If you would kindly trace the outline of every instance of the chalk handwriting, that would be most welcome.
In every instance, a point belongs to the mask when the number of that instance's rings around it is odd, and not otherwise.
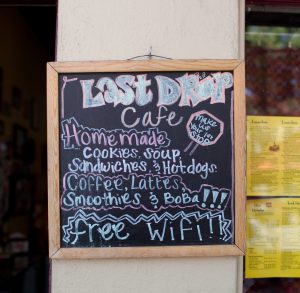
[[[165,106],[172,105],[179,101],[179,107],[186,106],[194,107],[200,103],[210,98],[212,103],[225,103],[225,89],[232,87],[233,83],[233,78],[231,73],[227,72],[216,72],[202,79],[199,77],[199,73],[191,74],[186,74],[175,80],[165,76],[159,75],[155,76],[158,90],[158,106],[165,105]],[[114,80],[105,76],[101,78],[95,83],[95,79],[80,80],[82,90],[83,104],[83,108],[87,108],[104,106],[108,103],[113,103],[115,107],[119,104],[130,105],[135,101],[138,106],[143,106],[152,102],[153,98],[153,94],[151,90],[146,88],[151,85],[152,81],[147,79],[147,74],[134,76],[132,75],[123,75],[119,76]],[[93,87],[97,88],[99,92],[94,96],[92,92]]]
[[[205,210],[224,210],[231,195],[231,191],[224,188],[219,189],[203,183],[198,190],[190,190],[184,183],[179,175],[167,176],[162,176],[150,174],[142,175],[132,174],[127,177],[121,175],[113,177],[106,176],[91,173],[86,175],[73,172],[67,172],[63,179],[63,193],[61,197],[61,208],[66,211],[80,208],[85,209],[99,210],[122,209],[129,207],[135,209],[142,209],[149,212],[163,210],[169,207],[176,207],[186,208],[195,207]]]
[[[165,131],[161,131],[156,128],[151,128],[145,131],[140,132],[134,129],[127,131],[122,129],[108,130],[102,128],[100,129],[91,128],[80,125],[74,117],[63,120],[61,123],[62,134],[61,139],[63,140],[64,148],[67,149],[79,149],[79,148],[92,145],[97,146],[112,146],[116,147],[121,146],[146,146],[163,147],[167,147],[170,142]]]
[[[122,125],[128,128],[132,128],[137,126],[140,124],[145,127],[149,126],[150,127],[158,127],[164,120],[166,121],[168,126],[173,127],[179,125],[183,121],[183,117],[182,116],[176,117],[178,116],[175,111],[172,111],[168,114],[163,114],[163,112],[168,112],[168,108],[164,106],[159,106],[158,108],[158,112],[157,116],[153,118],[153,114],[152,111],[148,111],[144,113],[142,118],[138,117],[130,118],[131,122],[129,122],[128,113],[132,115],[134,113],[136,113],[136,109],[134,107],[130,107],[126,108],[122,111],[121,118]]]
[[[60,200],[61,222],[61,243],[63,247],[92,247],[200,244],[230,244],[233,240],[233,198],[234,193],[232,149],[226,151],[225,166],[219,155],[215,156],[223,144],[230,148],[233,143],[233,133],[232,124],[224,125],[233,120],[233,76],[231,72],[206,72],[147,73],[118,74],[112,73],[67,75],[60,77]]]
[[[192,114],[187,124],[187,131],[190,138],[198,144],[204,146],[215,144],[222,135],[224,130],[224,123],[213,115],[207,111],[203,110]]]
[[[100,216],[94,212],[90,213],[86,213],[81,209],[76,212],[74,216],[69,217],[67,224],[62,227],[63,232],[62,241],[66,243],[76,244],[83,237],[88,237],[89,242],[99,242],[104,246],[109,246],[109,240],[113,238],[117,238],[118,242],[126,240],[132,236],[130,233],[135,225],[141,224],[145,224],[145,231],[149,231],[143,236],[148,240],[155,242],[172,241],[183,241],[192,234],[194,241],[200,243],[208,238],[217,237],[227,243],[232,238],[232,234],[230,230],[231,220],[226,219],[223,211],[217,212],[205,212],[203,213],[199,211],[186,213],[182,211],[173,214],[166,212],[160,215],[155,213],[148,215],[141,213],[135,217],[125,213],[121,216],[117,217],[111,214],[106,214]],[[210,235],[202,234],[201,230],[206,228],[206,226],[210,226]],[[160,224],[162,221],[163,225]]]

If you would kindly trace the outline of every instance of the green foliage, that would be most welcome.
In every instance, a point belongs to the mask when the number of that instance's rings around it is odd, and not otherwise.
[[[246,42],[256,46],[267,48],[277,48],[277,49],[290,47],[291,48],[300,48],[300,28],[281,27],[259,26],[247,26],[246,29]]]

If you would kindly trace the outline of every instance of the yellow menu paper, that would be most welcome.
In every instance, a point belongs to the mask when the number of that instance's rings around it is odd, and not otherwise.
[[[247,278],[288,277],[300,277],[300,198],[266,198],[264,199],[255,199],[247,200],[247,225],[246,229],[247,237],[246,262],[245,277]]]
[[[247,116],[247,196],[285,196],[300,195],[300,118],[295,117]]]

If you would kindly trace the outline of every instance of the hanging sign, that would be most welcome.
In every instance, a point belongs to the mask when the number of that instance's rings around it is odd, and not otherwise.
[[[212,61],[134,61],[75,63],[48,63],[48,135],[50,256],[75,258],[90,257],[178,256],[197,255],[242,255],[244,248],[244,146],[245,140],[244,63],[236,60],[216,60]]]

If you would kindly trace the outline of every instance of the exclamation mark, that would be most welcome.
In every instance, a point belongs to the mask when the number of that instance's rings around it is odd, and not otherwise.
[[[213,234],[213,229],[212,222],[212,218],[210,218],[209,221],[210,230],[210,234]],[[212,238],[211,235],[210,238]]]
[[[210,204],[210,208],[214,208],[215,207],[215,203],[219,193],[219,191],[214,190],[212,191],[213,195],[213,202],[214,203]]]
[[[221,209],[221,206],[225,199],[227,198],[228,194],[229,193],[223,192],[221,194],[221,199],[219,205],[216,207],[219,209]]]
[[[208,196],[210,192],[210,190],[205,188],[204,189],[204,193],[203,202],[201,206],[204,208],[206,207],[206,203],[205,203],[207,200]]]
[[[202,237],[201,232],[199,225],[196,226],[197,228],[199,239],[201,241],[202,241]]]

